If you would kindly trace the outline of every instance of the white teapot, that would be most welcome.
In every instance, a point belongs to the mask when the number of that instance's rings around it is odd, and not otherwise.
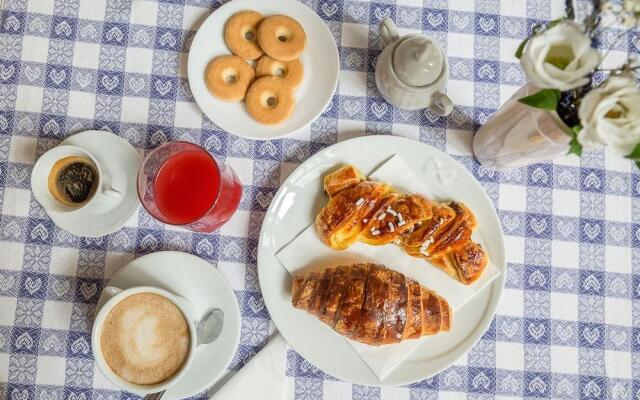
[[[423,34],[411,34],[399,37],[395,23],[388,16],[380,24],[380,34],[386,45],[376,64],[375,77],[377,87],[386,101],[398,107],[409,109],[417,109],[428,108],[438,115],[445,116],[453,112],[453,103],[444,92],[448,77],[448,62],[443,50],[434,39]]]

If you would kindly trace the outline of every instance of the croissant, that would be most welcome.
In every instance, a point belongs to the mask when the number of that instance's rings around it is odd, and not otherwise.
[[[356,341],[371,345],[380,345],[396,343],[406,339],[413,339],[428,335],[433,335],[450,329],[451,310],[446,300],[401,273],[373,263],[364,263],[325,269],[322,273],[314,272],[295,276],[292,285],[292,302],[293,306],[311,313],[342,335]]]
[[[329,201],[316,217],[316,228],[323,242],[333,249],[345,249],[357,241],[373,245],[381,245],[393,243],[401,247],[409,255],[425,259],[465,285],[470,284],[479,278],[488,262],[488,256],[482,247],[471,240],[471,235],[477,224],[475,216],[465,205],[459,202],[437,203],[420,194],[403,194],[393,189],[389,184],[368,180],[353,166],[347,165],[327,175],[324,179],[324,190],[329,196]]]

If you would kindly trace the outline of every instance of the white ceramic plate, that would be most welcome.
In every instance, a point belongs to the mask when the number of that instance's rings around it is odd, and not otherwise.
[[[339,143],[319,152],[299,166],[285,181],[273,199],[263,223],[258,250],[258,269],[261,288],[268,310],[276,326],[292,347],[309,361],[324,371],[340,379],[364,385],[404,385],[430,377],[448,367],[469,350],[487,329],[494,315],[504,284],[505,259],[502,228],[492,203],[478,182],[463,166],[444,153],[426,144],[395,136],[364,136]],[[314,220],[316,213],[327,202],[322,190],[322,176],[342,163],[351,163],[368,174],[394,154],[399,154],[421,178],[437,197],[464,201],[474,212],[478,221],[478,227],[475,234],[484,243],[493,263],[504,273],[453,316],[452,331],[428,338],[382,381],[372,372],[343,337],[328,329],[317,329],[320,323],[292,307],[290,290],[291,276],[279,262],[275,254]]]
[[[233,291],[222,274],[213,266],[206,261],[196,256],[181,252],[167,251],[145,255],[134,260],[115,273],[107,285],[125,289],[138,286],[156,286],[188,299],[193,306],[196,315],[203,315],[205,311],[213,307],[224,310],[224,324],[220,336],[212,343],[198,346],[194,360],[185,377],[168,389],[161,399],[165,400],[182,399],[203,391],[212,386],[226,370],[236,351],[239,342],[241,317],[236,298]],[[96,314],[106,300],[101,295],[96,310]]]
[[[129,142],[112,133],[103,131],[85,131],[66,138],[61,144],[75,145],[89,152],[100,164],[103,170],[109,173],[114,186],[121,192],[122,196],[116,199],[105,199],[106,206],[98,208],[86,207],[74,213],[64,213],[52,211],[46,211],[54,223],[60,228],[80,237],[99,237],[119,231],[125,224],[138,211],[140,203],[138,197],[136,184],[137,172],[142,159]]]
[[[338,52],[333,35],[320,17],[312,10],[300,2],[293,0],[266,1],[262,0],[233,0],[220,7],[205,20],[198,30],[190,48],[188,59],[188,76],[190,87],[196,102],[207,117],[220,128],[235,135],[251,139],[262,140],[279,138],[294,132],[308,125],[318,117],[329,104],[337,86],[340,68]],[[207,89],[204,78],[206,66],[214,57],[231,53],[225,44],[223,34],[225,22],[235,13],[244,10],[254,10],[266,15],[282,14],[294,18],[304,27],[307,37],[307,44],[301,58],[304,68],[303,82],[296,92],[296,107],[291,117],[280,124],[273,126],[263,125],[253,120],[246,111],[244,102],[229,103],[218,100]]]

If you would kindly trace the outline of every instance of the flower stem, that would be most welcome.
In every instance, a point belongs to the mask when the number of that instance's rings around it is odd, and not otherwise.
[[[574,0],[565,0],[565,9],[566,15],[568,19],[573,20],[575,19],[575,13]]]
[[[631,70],[635,71],[636,70],[640,70],[640,65],[636,65],[634,66],[629,66],[622,68],[625,70]],[[612,68],[610,69],[597,69],[597,71],[606,72],[615,72],[620,70],[620,68]]]
[[[601,0],[592,0],[592,5],[593,9],[589,16],[585,19],[584,24],[586,28],[586,33],[593,38],[593,34],[600,22],[601,18],[601,13],[602,5]]]

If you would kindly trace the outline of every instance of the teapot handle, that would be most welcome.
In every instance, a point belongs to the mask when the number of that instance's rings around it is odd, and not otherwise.
[[[398,33],[397,28],[393,20],[389,17],[385,17],[381,22],[379,26],[380,35],[385,43],[387,45],[396,41],[399,37]]]
[[[435,114],[442,116],[446,116],[450,114],[453,110],[454,106],[450,98],[445,94],[439,91],[437,91],[432,95],[431,104],[429,107]]]

